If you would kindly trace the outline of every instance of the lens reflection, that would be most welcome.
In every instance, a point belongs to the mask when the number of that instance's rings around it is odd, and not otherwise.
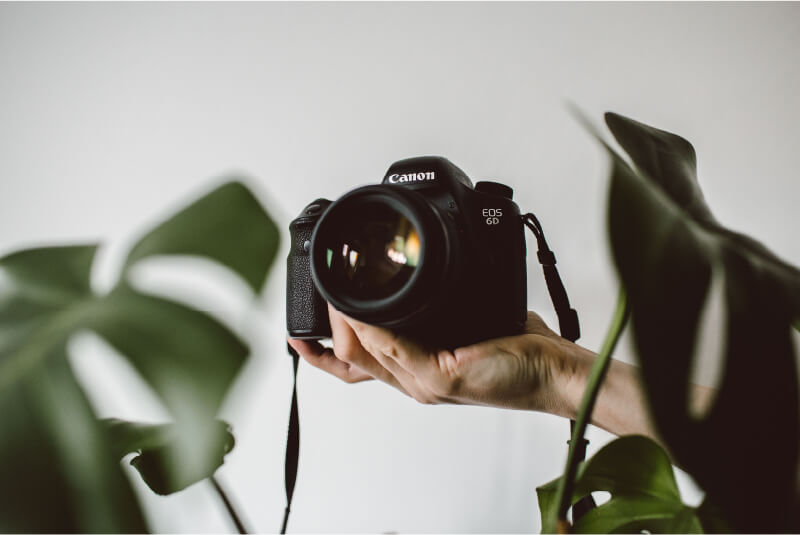
[[[421,243],[418,231],[406,217],[383,203],[360,205],[357,212],[330,224],[336,226],[328,231],[325,247],[326,259],[331,281],[339,292],[358,299],[380,299],[390,296],[402,288],[411,277],[420,261]]]

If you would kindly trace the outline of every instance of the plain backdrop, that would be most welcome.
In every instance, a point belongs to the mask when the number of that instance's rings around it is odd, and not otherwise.
[[[103,246],[93,278],[99,291],[112,285],[127,247],[148,226],[232,174],[245,177],[284,229],[305,204],[317,197],[336,198],[350,188],[378,181],[393,160],[424,154],[446,155],[476,180],[495,179],[513,186],[517,202],[540,217],[583,325],[582,345],[598,349],[612,309],[618,285],[608,253],[604,216],[609,163],[599,147],[567,110],[573,102],[600,125],[603,111],[612,110],[686,136],[697,148],[702,188],[720,221],[759,239],[790,262],[799,263],[797,154],[800,138],[800,8],[799,4],[525,3],[226,3],[18,4],[0,4],[0,253],[25,246],[102,240]],[[380,384],[345,385],[311,367],[301,366],[299,380],[303,443],[290,532],[528,532],[540,530],[534,487],[560,475],[566,455],[568,422],[548,415],[467,407],[423,406]],[[136,272],[137,285],[212,309],[252,341],[254,352],[222,410],[236,433],[237,445],[218,474],[252,530],[278,531],[284,505],[282,463],[292,373],[283,345],[286,229],[283,246],[264,295],[254,302],[241,282],[213,266],[153,261]],[[123,359],[88,332],[71,343],[72,362],[100,414],[154,422],[168,415]],[[200,484],[169,498],[155,497],[132,475],[155,530],[203,532],[233,529],[208,485]],[[528,305],[556,325],[539,267],[530,256]],[[716,354],[721,321],[718,316],[705,324],[704,354]],[[678,476],[687,501],[697,504],[701,496],[685,475]],[[712,359],[697,368],[698,382],[715,383]],[[590,454],[612,437],[592,428]],[[616,358],[634,361],[629,343],[624,343]]]

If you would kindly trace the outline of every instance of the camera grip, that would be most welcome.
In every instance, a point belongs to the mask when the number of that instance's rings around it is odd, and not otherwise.
[[[329,201],[318,200],[304,210],[303,214],[290,224],[291,244],[287,262],[286,318],[288,335],[293,338],[308,339],[319,339],[331,337],[327,303],[315,287],[311,274],[310,255],[310,240],[321,210],[322,201],[329,204]],[[317,208],[312,213],[311,207]]]

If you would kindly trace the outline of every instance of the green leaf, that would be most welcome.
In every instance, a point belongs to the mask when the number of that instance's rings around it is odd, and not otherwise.
[[[607,445],[588,461],[582,464],[577,477],[571,503],[575,503],[582,497],[596,491],[608,491],[611,495],[610,500],[585,514],[573,527],[575,533],[632,533],[647,530],[651,532],[702,533],[702,526],[694,509],[682,503],[668,456],[654,441],[642,436],[627,436],[616,440]],[[558,504],[556,498],[558,479],[536,489],[543,521],[556,516]],[[553,531],[554,526],[543,525],[543,532]]]
[[[607,125],[619,143],[631,157],[641,176],[662,191],[675,207],[683,211],[686,217],[712,233],[718,241],[724,242],[746,254],[749,261],[761,269],[769,272],[769,277],[780,281],[785,293],[784,298],[794,310],[800,309],[800,273],[797,268],[785,262],[760,243],[746,235],[725,228],[714,217],[705,201],[697,179],[695,150],[687,140],[674,134],[657,129],[614,113],[607,113],[605,117]]]
[[[37,366],[14,384],[0,391],[0,427],[2,434],[0,447],[0,533],[39,532],[99,532],[104,533],[127,532],[141,533],[147,530],[137,502],[115,456],[111,452],[104,433],[69,368],[63,354],[56,354],[47,360],[47,366]]]
[[[121,286],[100,301],[86,320],[85,325],[99,334],[128,359],[159,395],[175,417],[182,420],[212,420],[228,389],[249,353],[247,345],[224,325],[205,313],[182,304],[159,297],[142,294]]]
[[[92,245],[29,249],[16,252],[2,258],[3,272],[10,282],[9,286],[14,288],[18,292],[38,301],[62,303],[90,293],[90,269],[98,246]]]
[[[562,476],[536,488],[538,502],[541,520],[541,533],[555,533],[558,531],[555,522],[557,521],[559,504],[558,501],[558,489]]]
[[[156,494],[165,495],[182,490],[188,486],[212,476],[224,462],[224,456],[233,449],[235,442],[228,423],[217,420],[214,423],[215,434],[220,438],[216,441],[220,447],[212,461],[196,467],[194,471],[177,475],[171,467],[178,463],[179,457],[183,455],[185,439],[193,439],[193,434],[177,424],[145,424],[128,422],[116,419],[108,419],[103,421],[111,439],[111,445],[116,455],[121,458],[130,453],[138,453],[130,462],[139,472],[146,483]]]
[[[206,257],[227,267],[242,277],[256,293],[260,291],[266,279],[267,273],[266,267],[270,266],[278,247],[279,233],[275,224],[249,189],[239,182],[228,182],[179,212],[146,234],[131,250],[125,264],[126,273],[138,260],[157,255],[186,255]]]
[[[582,482],[575,490],[583,495],[595,490],[607,491],[613,494],[627,494],[642,493],[649,497],[666,502],[675,502],[681,500],[669,458],[662,448],[652,440],[644,436],[632,435],[617,439],[599,451],[583,469],[580,476]]]
[[[35,367],[73,332],[82,319],[86,306],[93,298],[90,288],[90,266],[96,250],[96,245],[23,250],[0,258],[0,390],[10,385]]]
[[[686,139],[671,133],[657,129],[614,113],[605,114],[606,122],[614,136],[643,174],[651,177],[655,184],[677,205],[684,208],[694,220],[715,221],[705,201],[697,179],[696,164],[696,154],[693,147]]]
[[[227,327],[204,312],[173,301],[135,291],[123,280],[106,296],[91,291],[90,276],[96,245],[23,250],[0,258],[0,424],[6,438],[8,433],[23,438],[0,441],[0,503],[0,531],[144,531],[144,521],[107,436],[97,421],[65,359],[67,342],[74,333],[88,329],[100,335],[132,363],[169,409],[179,430],[168,447],[142,453],[134,463],[149,485],[166,492],[182,488],[206,474],[213,473],[232,444],[230,433],[220,431],[215,415],[249,352],[247,345]],[[217,189],[148,235],[131,255],[128,267],[136,260],[154,254],[193,254],[223,263],[246,279],[253,288],[260,288],[277,251],[279,232],[262,208],[241,184],[233,183]]]
[[[611,113],[605,116],[610,129],[636,165],[635,171],[611,150],[613,164],[609,200],[609,227],[613,258],[630,299],[634,339],[655,421],[675,459],[694,476],[737,531],[786,531],[800,527],[791,525],[800,436],[800,417],[795,355],[790,335],[791,321],[800,315],[800,272],[750,238],[724,228],[713,218],[697,186],[694,150],[687,140]],[[724,370],[718,395],[709,413],[699,420],[688,410],[688,391],[701,314],[715,270],[724,278],[727,318]],[[730,431],[744,425],[748,431],[731,440]]]

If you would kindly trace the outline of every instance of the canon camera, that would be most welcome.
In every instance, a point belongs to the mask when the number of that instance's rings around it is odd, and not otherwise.
[[[496,182],[483,181],[474,185],[464,172],[445,158],[428,156],[402,160],[391,165],[380,184],[356,188],[334,202],[320,198],[306,206],[290,225],[291,241],[287,273],[287,330],[292,338],[315,339],[331,337],[327,303],[348,316],[437,347],[456,347],[477,341],[521,332],[526,319],[526,252],[523,220],[510,187]]]

